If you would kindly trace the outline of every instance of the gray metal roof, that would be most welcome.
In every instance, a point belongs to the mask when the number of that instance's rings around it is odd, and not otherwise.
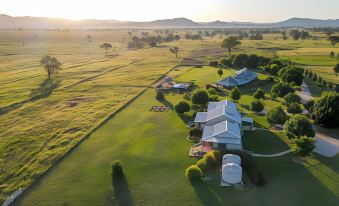
[[[223,143],[237,144],[241,144],[241,133],[239,125],[235,123],[233,123],[229,121],[224,121],[219,123],[212,126],[205,126],[203,132],[202,141],[210,142]]]
[[[235,72],[236,74],[236,76],[234,78],[229,76],[223,79],[218,81],[218,83],[227,87],[232,87],[238,85],[242,85],[250,82],[256,79],[258,75],[257,73],[250,70],[246,68],[240,70]]]
[[[227,163],[222,166],[222,180],[226,182],[226,183],[235,184],[240,183],[242,180],[242,168],[239,164],[231,163]]]
[[[224,106],[228,106],[234,109],[235,110],[237,110],[237,105],[233,102],[229,100],[225,99],[227,100],[225,100],[218,102],[209,102],[208,107],[207,111],[208,109],[208,111],[216,108]]]

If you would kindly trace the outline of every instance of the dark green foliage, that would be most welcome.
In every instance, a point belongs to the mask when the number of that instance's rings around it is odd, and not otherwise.
[[[219,64],[218,61],[210,61],[210,64],[209,65],[213,67],[218,67]]]
[[[223,58],[220,62],[224,67],[228,67],[232,66],[232,60],[224,58],[224,60]]]
[[[189,112],[190,110],[190,106],[187,102],[183,101],[181,101],[176,105],[175,106],[175,110],[179,115],[183,115],[185,112]]]
[[[234,87],[231,91],[230,95],[233,100],[239,100],[241,98],[241,94],[239,88],[238,87]]]
[[[266,82],[269,83],[274,83],[275,81],[276,80],[272,77],[267,77]]]
[[[314,81],[317,81],[318,77],[316,73],[314,73],[312,77],[313,82]]]
[[[339,42],[339,36],[331,35],[333,36],[329,36],[328,39],[331,43],[333,47],[334,45],[335,47],[335,44]]]
[[[312,99],[305,104],[304,105],[305,109],[306,109],[311,113],[312,113],[314,104],[315,104],[315,101]]]
[[[264,109],[264,106],[262,102],[256,99],[255,99],[251,102],[250,107],[251,111],[260,112]]]
[[[289,85],[290,84],[283,83],[279,83],[271,87],[271,93],[275,93],[276,94],[280,97],[284,97],[286,94],[290,93],[294,93],[295,91],[296,90]]]
[[[217,72],[221,78],[222,74],[223,76],[223,71],[220,67],[220,70],[219,68]]]
[[[295,114],[297,115],[293,115],[290,119],[285,122],[284,129],[284,133],[290,138],[297,138],[303,136],[314,137],[315,135],[315,133],[313,129],[312,130],[312,125],[307,117],[303,116],[305,115]]]
[[[260,89],[257,89],[255,93],[253,95],[254,98],[259,99],[264,98],[265,97],[265,93],[264,90]]]
[[[251,54],[250,56],[249,54],[247,61],[246,66],[250,68],[254,69],[258,68],[259,64],[259,59],[257,55],[253,54]]]
[[[227,153],[239,155],[241,158],[241,165],[245,174],[251,182],[253,184],[258,187],[263,186],[266,184],[266,180],[261,170],[257,164],[255,160],[251,154],[245,151],[228,151]]]
[[[193,93],[192,98],[192,103],[194,104],[201,105],[205,106],[208,103],[209,99],[207,92],[204,90],[197,90]]]
[[[202,181],[202,177],[203,177],[201,169],[197,166],[196,165],[192,165],[187,168],[185,174],[186,172],[186,175],[187,179],[191,182],[200,182]]]
[[[334,73],[335,71],[336,77],[339,72],[339,63],[335,65],[333,69]]]
[[[312,115],[318,125],[319,124],[324,125],[330,127],[335,127],[339,126],[339,94],[335,92],[324,92],[321,97],[317,100],[316,101],[313,107]]]
[[[215,102],[219,101],[219,96],[217,95],[209,95],[209,101],[215,101]]]
[[[288,117],[284,110],[280,106],[270,110],[266,113],[266,117],[267,121],[271,124],[283,124],[287,121]]]
[[[297,114],[302,113],[302,110],[299,104],[297,103],[292,103],[288,105],[287,113],[288,111],[288,113]]]
[[[329,56],[332,58],[334,57],[334,53],[335,52],[331,51]]]
[[[191,137],[196,137],[201,138],[203,133],[201,129],[197,128],[193,128],[191,129],[190,129],[189,133]]]
[[[217,95],[218,93],[218,91],[214,88],[209,88],[208,90],[207,88],[207,93],[210,95]]]
[[[292,144],[292,151],[296,154],[302,157],[309,156],[311,152],[312,152],[315,147],[315,139],[312,137],[302,136],[302,137],[295,139],[293,139]]]
[[[303,75],[304,71],[303,68],[292,66],[288,66],[279,71],[279,75],[285,83],[290,83],[295,82],[295,84],[299,86],[302,84],[303,80]]]
[[[231,49],[238,45],[242,44],[240,43],[242,42],[238,41],[238,37],[236,36],[229,36],[228,38],[224,39],[221,45],[223,47],[228,49],[229,53],[231,53]]]
[[[289,93],[285,95],[284,98],[285,102],[288,104],[295,103],[299,103],[301,99],[300,99],[299,95],[298,95],[294,93]]]
[[[268,73],[272,75],[277,76],[278,72],[279,72],[280,68],[277,64],[271,64],[269,68],[268,69]]]
[[[233,66],[233,67],[237,68],[241,68],[246,67],[248,58],[248,55],[246,54],[240,54],[236,55],[234,59],[232,64]]]
[[[156,94],[156,99],[159,101],[164,100],[164,96],[163,92],[159,91],[157,91]]]

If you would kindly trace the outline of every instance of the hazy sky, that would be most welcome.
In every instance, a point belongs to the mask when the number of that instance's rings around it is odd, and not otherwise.
[[[120,20],[143,21],[179,17],[189,18],[196,21],[211,21],[215,20],[234,21],[263,22],[272,22],[284,20],[293,17],[303,17],[327,19],[339,19],[339,0],[165,0],[67,0],[0,0],[0,13],[16,16],[33,16],[56,17],[75,19],[85,19],[89,18],[102,19],[115,19]]]

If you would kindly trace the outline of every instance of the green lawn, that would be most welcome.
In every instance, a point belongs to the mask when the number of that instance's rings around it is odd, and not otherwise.
[[[267,185],[261,188],[254,187],[247,180],[244,189],[220,188],[220,171],[213,171],[214,179],[209,183],[196,186],[191,185],[185,178],[184,173],[185,168],[197,161],[188,157],[188,152],[191,145],[185,138],[188,132],[183,121],[171,110],[164,113],[156,113],[148,111],[151,106],[162,104],[155,100],[155,92],[150,88],[148,91],[94,133],[28,191],[18,205],[110,205],[112,196],[110,172],[110,163],[118,158],[123,164],[133,203],[137,205],[280,205],[336,205],[339,196],[338,185],[338,156],[332,159],[322,158],[316,155],[312,156],[308,163],[301,164],[294,161],[294,155],[272,158],[256,158],[268,181]],[[254,132],[246,132],[244,139],[244,145],[246,149],[260,153],[276,153],[288,149],[286,137],[281,133],[273,133],[266,131],[256,131]],[[185,68],[175,71],[178,80],[195,79],[200,86],[200,80],[218,79],[214,68],[205,67],[203,68]],[[181,100],[182,94],[168,93],[166,99],[173,104]],[[244,96],[238,104],[248,105],[248,97]],[[194,76],[198,70],[206,75]],[[259,117],[251,113],[257,122]],[[244,111],[247,106],[242,106]]]

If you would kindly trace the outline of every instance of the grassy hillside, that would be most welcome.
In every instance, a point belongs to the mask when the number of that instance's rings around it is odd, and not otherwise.
[[[129,38],[126,31],[87,31],[0,31],[0,38],[0,126],[0,196],[2,200],[19,187],[24,187],[28,186],[107,117],[139,93],[162,75],[178,64],[205,64],[212,60],[228,56],[227,51],[219,46],[223,38],[215,37],[204,37],[203,47],[200,41],[184,40],[163,44],[159,47],[128,51],[126,45]],[[263,41],[243,40],[242,45],[234,50],[234,54],[243,53],[254,53],[271,57],[279,55],[285,58],[302,58],[299,63],[308,64],[306,66],[322,74],[324,78],[338,82],[331,73],[330,64],[334,63],[326,53],[331,47],[328,41],[322,39],[315,41],[311,40],[299,41],[288,40],[284,41],[277,35],[266,35]],[[39,63],[42,56],[47,54],[57,57],[62,64],[62,70],[54,76],[53,81],[46,81],[47,75]],[[206,84],[213,73],[203,74],[197,72],[188,76],[182,75],[183,80],[200,79],[200,85]],[[110,50],[108,56],[100,46],[103,42],[111,42],[114,48]],[[178,46],[180,51],[178,59],[169,51],[169,47]],[[312,61],[308,60],[310,53],[309,48],[320,51],[312,55]],[[258,124],[268,127],[263,117],[258,119]],[[86,37],[89,33],[92,37],[93,42],[89,42]],[[314,65],[319,57],[321,62],[319,67]],[[180,31],[179,34],[183,36],[187,31]],[[137,31],[132,35],[141,35]],[[266,105],[276,105],[272,102]],[[300,50],[301,54],[295,52]]]
[[[337,200],[339,193],[336,181],[330,181],[338,178],[336,162],[339,156],[332,159],[322,158],[316,155],[312,156],[309,162],[304,164],[295,162],[293,155],[274,158],[256,158],[268,181],[268,185],[261,188],[254,187],[247,180],[245,187],[241,190],[230,188],[220,187],[220,171],[213,171],[214,178],[211,182],[198,186],[193,186],[185,179],[184,172],[185,168],[197,160],[188,157],[188,152],[191,145],[185,138],[188,134],[185,124],[177,114],[172,110],[162,113],[148,111],[151,106],[164,104],[157,101],[153,89],[149,90],[94,133],[31,189],[17,205],[112,205],[112,195],[110,169],[111,160],[121,160],[125,172],[132,201],[135,205],[256,205],[320,205],[318,204],[334,205]],[[258,153],[267,154],[280,152],[289,148],[287,137],[280,132],[276,133],[268,131],[245,132],[244,140],[245,148]],[[169,74],[179,81],[195,81],[197,85],[203,87],[206,81],[214,81],[219,78],[214,68],[208,67],[199,68],[181,67]],[[242,111],[254,117],[257,125],[267,124],[265,119],[247,110],[252,97],[247,92],[249,88],[258,86],[260,80],[241,89],[243,96],[239,102]],[[166,94],[166,104],[175,104],[182,99],[183,94],[171,93]],[[267,97],[264,101],[267,108],[271,103]],[[234,70],[229,69],[226,73],[233,74]],[[259,79],[264,79],[268,76],[261,75]],[[317,168],[321,168],[324,173],[320,172]],[[274,103],[280,105],[280,100]]]

